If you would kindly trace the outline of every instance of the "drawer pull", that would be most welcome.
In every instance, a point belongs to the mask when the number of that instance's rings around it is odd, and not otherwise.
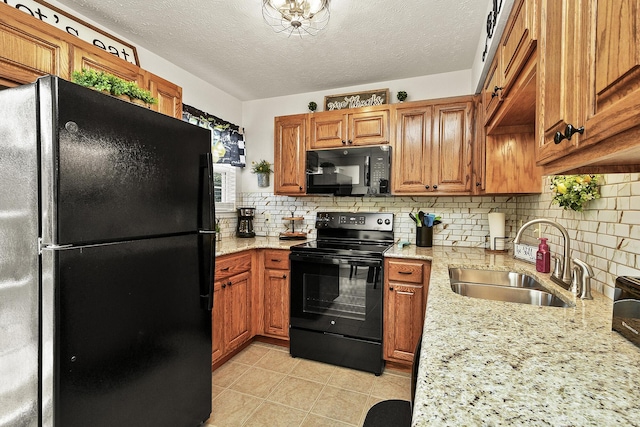
[[[398,271],[399,274],[411,275],[414,273],[411,271]]]
[[[229,271],[230,267],[226,267],[224,268],[219,269],[222,271]]]
[[[272,262],[281,262],[281,260],[279,259],[271,259]]]
[[[396,293],[403,295],[414,295],[414,292],[407,292],[403,291],[399,291]]]

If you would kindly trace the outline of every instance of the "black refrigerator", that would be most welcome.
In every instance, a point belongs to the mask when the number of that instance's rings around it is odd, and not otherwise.
[[[179,427],[198,426],[211,414],[211,316],[215,244],[210,131],[48,75],[29,85],[0,91],[0,426],[102,427],[127,426]]]

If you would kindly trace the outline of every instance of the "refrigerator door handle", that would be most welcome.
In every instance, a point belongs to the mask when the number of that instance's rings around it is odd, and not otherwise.
[[[199,235],[204,239],[209,241],[209,248],[203,255],[204,271],[208,272],[202,276],[201,281],[207,281],[201,284],[201,300],[206,301],[205,309],[211,311],[213,307],[214,291],[215,249],[215,227],[214,188],[213,165],[212,155],[210,152],[201,157],[201,170],[206,169],[207,200],[201,199],[201,203],[207,203],[209,209],[206,210],[208,215],[202,217],[202,221],[208,220],[208,224],[203,224],[203,229],[198,230]],[[201,213],[205,210],[201,205]],[[207,293],[202,293],[205,289]]]

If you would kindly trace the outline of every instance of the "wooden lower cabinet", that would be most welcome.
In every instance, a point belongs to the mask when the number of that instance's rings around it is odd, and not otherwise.
[[[415,348],[422,332],[426,306],[431,265],[429,261],[389,258],[385,258],[385,267],[384,320],[383,343],[385,360],[409,366],[413,360]]]
[[[248,251],[242,253],[221,257],[216,260],[216,266],[214,288],[214,303],[212,315],[212,365],[216,362],[252,338],[251,326],[252,312],[252,282],[251,278],[252,252]]]
[[[288,339],[289,335],[289,251],[285,250],[266,250],[264,253],[264,263],[265,267],[263,276],[264,302],[264,328],[263,333],[267,336]]]

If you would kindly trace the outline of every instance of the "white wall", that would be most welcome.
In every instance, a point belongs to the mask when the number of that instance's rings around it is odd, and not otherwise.
[[[389,88],[391,100],[395,101],[397,92],[403,90],[408,93],[408,101],[413,101],[472,94],[476,91],[472,84],[471,70],[462,71],[405,79],[388,81],[365,85],[339,88],[321,91],[244,102],[242,109],[242,123],[245,128],[247,145],[247,164],[263,159],[273,162],[274,158],[273,142],[274,128],[274,117],[308,112],[307,106],[310,101],[315,101],[318,105],[318,111],[322,110],[325,95],[347,93],[362,90]],[[258,188],[256,178],[247,168],[241,172],[241,192],[259,192],[267,190]],[[273,178],[269,190],[273,193]]]

